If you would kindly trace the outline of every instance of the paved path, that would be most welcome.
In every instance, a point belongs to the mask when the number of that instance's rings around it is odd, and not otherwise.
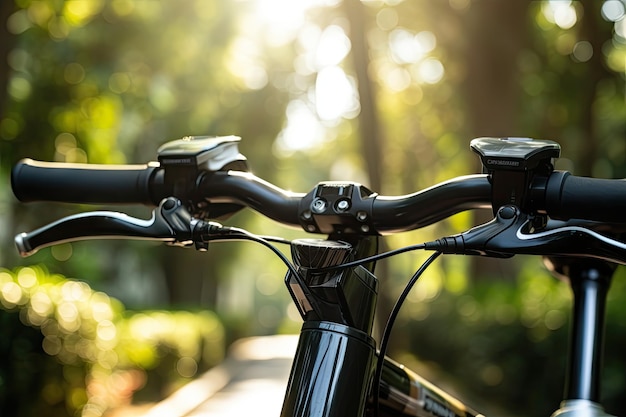
[[[297,343],[297,336],[278,335],[240,340],[231,347],[225,361],[186,385],[148,411],[143,417],[208,417],[237,416],[274,417],[280,415],[283,399],[291,365]]]

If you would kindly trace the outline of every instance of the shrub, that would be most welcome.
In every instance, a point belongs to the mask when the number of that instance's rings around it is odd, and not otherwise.
[[[0,270],[0,323],[3,335],[0,344],[0,414],[16,416],[55,416],[79,414],[84,417],[100,416],[108,409],[129,403],[133,397],[149,398],[165,394],[199,372],[219,362],[224,355],[224,329],[216,314],[206,311],[196,313],[163,311],[129,312],[119,301],[92,289],[88,284],[47,273],[42,267],[24,267],[14,271]]]

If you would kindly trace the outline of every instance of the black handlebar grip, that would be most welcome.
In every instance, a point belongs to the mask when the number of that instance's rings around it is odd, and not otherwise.
[[[45,201],[76,203],[107,204],[139,204],[154,205],[158,203],[151,196],[151,182],[159,168],[158,164],[138,165],[105,165],[58,163],[41,162],[28,159],[23,159],[15,165],[11,173],[11,184],[15,196],[22,202]]]
[[[561,220],[582,219],[594,221],[618,223],[626,223],[626,180],[610,179],[601,179],[575,176],[568,173],[557,171],[550,176],[546,187],[545,206],[547,212],[552,218]]]

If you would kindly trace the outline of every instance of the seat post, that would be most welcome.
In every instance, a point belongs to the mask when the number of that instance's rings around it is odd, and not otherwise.
[[[609,416],[604,411],[600,403],[601,371],[603,363],[604,337],[604,325],[606,300],[615,266],[609,263],[599,260],[562,258],[549,260],[553,263],[554,270],[560,275],[567,277],[573,292],[573,303],[564,397],[561,407],[553,416],[565,417],[586,416]]]
[[[603,360],[604,338],[604,324],[606,299],[614,268],[600,261],[586,261],[579,264],[570,265],[568,274],[574,298],[572,316],[567,374],[565,389],[565,400],[588,400],[596,403],[600,402],[601,369]]]

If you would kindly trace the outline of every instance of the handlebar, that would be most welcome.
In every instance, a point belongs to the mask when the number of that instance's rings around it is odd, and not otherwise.
[[[173,196],[187,201],[191,196],[175,195],[174,187],[164,182],[164,168],[154,162],[143,165],[111,165],[52,163],[25,159],[18,162],[12,170],[11,181],[14,194],[20,202],[44,201],[95,204],[141,204],[156,207],[162,199]],[[378,232],[387,233],[416,229],[432,224],[460,211],[491,207],[491,186],[487,174],[459,177],[416,193],[402,196],[373,196],[374,225]],[[574,176],[568,172],[556,171],[549,176],[541,190],[533,190],[538,194],[533,209],[547,213],[551,218],[560,220],[581,219],[611,223],[626,223],[626,179],[602,179]],[[196,199],[214,203],[229,203],[247,206],[281,223],[291,226],[299,226],[298,207],[305,194],[285,191],[247,172],[233,171],[204,173],[197,179]]]
[[[233,204],[246,206],[282,224],[289,226],[301,226],[305,213],[300,213],[302,203],[308,194],[288,192],[248,172],[232,171],[222,171],[201,174],[196,182],[195,199],[188,195],[175,195],[174,188],[164,183],[164,170],[156,163],[141,165],[96,165],[41,162],[25,158],[13,167],[11,182],[15,196],[22,202],[43,201],[96,204],[141,204],[156,207],[162,199],[173,196],[182,200],[196,200],[196,204]],[[391,233],[411,230],[427,226],[464,210],[490,207],[490,186],[487,175],[473,175],[453,179],[419,192],[402,196],[380,196],[374,193],[366,196],[371,202],[372,233]],[[323,182],[324,190],[311,192],[318,194],[335,187]],[[355,183],[341,183],[345,187],[362,187]],[[336,207],[326,207],[331,210],[341,213]]]
[[[577,177],[566,172],[552,170],[551,158],[555,156],[555,143],[548,141],[528,141],[516,139],[481,139],[472,141],[472,148],[480,154],[487,173],[456,178],[412,194],[400,196],[381,196],[354,182],[322,182],[307,194],[288,192],[246,171],[245,158],[235,149],[238,138],[230,137],[225,140],[214,138],[194,141],[187,138],[164,145],[159,161],[141,165],[102,165],[47,163],[26,159],[17,163],[12,171],[11,182],[15,196],[21,201],[48,201],[77,203],[140,204],[157,207],[167,197],[182,202],[193,218],[208,220],[248,207],[284,225],[300,227],[308,232],[328,234],[332,236],[352,234],[371,235],[395,233],[422,228],[465,210],[491,207],[495,216],[500,208],[510,203],[530,215],[548,216],[556,220],[578,219],[592,222],[626,223],[626,181]],[[116,218],[111,230],[99,223],[96,231],[92,226],[84,231],[92,236],[120,236],[125,232],[119,228],[120,220]],[[151,233],[132,225],[128,229],[129,237],[145,238]],[[76,224],[89,222],[82,218],[72,220]],[[503,155],[502,147],[513,151]],[[207,153],[213,158],[207,161]],[[53,224],[47,228],[62,226]],[[221,162],[216,169],[215,161]]]

